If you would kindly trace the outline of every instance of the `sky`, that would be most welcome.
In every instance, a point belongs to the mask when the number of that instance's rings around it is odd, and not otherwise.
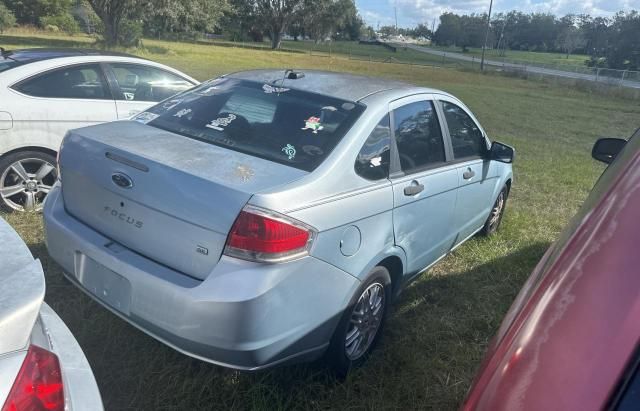
[[[394,24],[394,5],[397,4],[398,27],[413,27],[420,23],[427,23],[430,27],[433,20],[438,18],[441,13],[447,11],[459,14],[484,13],[488,11],[490,0],[355,0],[360,13],[368,24],[374,27]],[[526,12],[548,12],[556,15],[577,14],[587,13],[596,16],[610,16],[621,10],[640,10],[640,0],[494,0],[494,12],[516,10]]]

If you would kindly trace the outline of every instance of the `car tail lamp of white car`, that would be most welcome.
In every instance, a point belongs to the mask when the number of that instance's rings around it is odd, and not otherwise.
[[[65,407],[64,392],[61,371],[57,355],[35,345],[31,345],[11,390],[3,406],[1,411],[63,411]]]
[[[246,206],[240,213],[233,225],[228,237],[224,254],[233,257],[257,262],[272,263],[279,263],[299,258],[308,254],[316,234],[315,230],[311,227],[298,221],[277,213],[250,206]]]

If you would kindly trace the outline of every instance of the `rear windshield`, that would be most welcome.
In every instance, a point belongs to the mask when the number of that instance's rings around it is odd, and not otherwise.
[[[134,120],[188,137],[308,171],[315,169],[330,153],[364,110],[361,104],[289,88],[287,83],[280,86],[251,81],[225,78],[214,80],[167,100],[136,116]]]
[[[18,66],[23,64],[21,62],[15,61],[8,58],[6,58],[0,57],[0,72],[2,72]]]

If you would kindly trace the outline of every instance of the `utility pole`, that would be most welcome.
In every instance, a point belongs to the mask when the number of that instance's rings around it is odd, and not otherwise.
[[[398,33],[398,29],[397,12],[397,0],[395,2],[394,8],[395,20],[395,34],[397,37]]]
[[[487,20],[487,26],[485,40],[484,45],[482,51],[481,62],[480,66],[481,72],[484,71],[485,52],[486,50],[489,35],[490,29],[491,15],[493,0],[490,1],[490,6],[488,15]]]

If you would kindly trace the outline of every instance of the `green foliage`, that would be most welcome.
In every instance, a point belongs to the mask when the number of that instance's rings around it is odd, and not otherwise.
[[[228,7],[221,17],[219,24],[222,29],[222,31],[229,40],[238,41],[254,41],[263,42],[263,34],[261,25],[254,11],[254,3],[246,0],[228,0]]]
[[[447,46],[453,46],[457,45],[462,36],[462,28],[460,16],[453,13],[447,13],[440,15],[440,24],[434,35],[434,39],[438,45]]]
[[[143,24],[141,21],[131,20],[125,20],[120,23],[118,33],[118,44],[125,47],[139,47],[143,34]]]
[[[127,43],[138,43],[141,36],[141,31],[136,28],[134,24],[124,22],[128,19],[134,20],[143,13],[143,9],[152,5],[153,3],[147,0],[87,0],[95,13],[99,17],[103,24],[104,30],[103,34],[104,42],[107,47],[112,47],[121,44],[123,37]],[[128,33],[120,35],[121,25],[129,25],[122,29]],[[136,34],[139,30],[140,35]]]
[[[610,68],[629,70],[640,70],[640,14],[635,11],[627,13],[619,13],[615,16],[614,21],[610,28],[610,37],[611,41],[606,53],[607,62]]]
[[[3,33],[7,29],[13,27],[16,23],[16,19],[12,12],[2,3],[0,3],[0,33]]]
[[[359,29],[357,17],[357,10],[353,0],[304,0],[300,13],[304,33],[316,42],[320,42],[332,37],[339,31],[344,31],[348,24],[355,24],[351,29],[354,35],[359,37]]]
[[[62,31],[68,34],[72,35],[77,34],[80,30],[80,26],[73,16],[68,13],[54,16],[49,16],[41,17],[39,21],[41,26],[45,28],[45,29],[49,27],[51,28],[55,27],[59,30],[52,30],[54,31]]]
[[[73,3],[73,0],[4,0],[4,2],[9,9],[13,12],[19,24],[23,24],[40,25],[40,18],[47,16],[57,16],[67,14]]]
[[[164,0],[150,4],[141,16],[144,20],[145,32],[155,37],[163,37],[170,33],[181,33],[191,35],[195,33],[213,32],[224,13],[230,8],[226,0],[192,0],[188,1],[176,0]]]
[[[282,37],[290,23],[294,20],[298,13],[302,11],[303,0],[254,0],[254,14],[257,20],[271,40],[271,45],[272,49],[276,49],[280,48]]]

